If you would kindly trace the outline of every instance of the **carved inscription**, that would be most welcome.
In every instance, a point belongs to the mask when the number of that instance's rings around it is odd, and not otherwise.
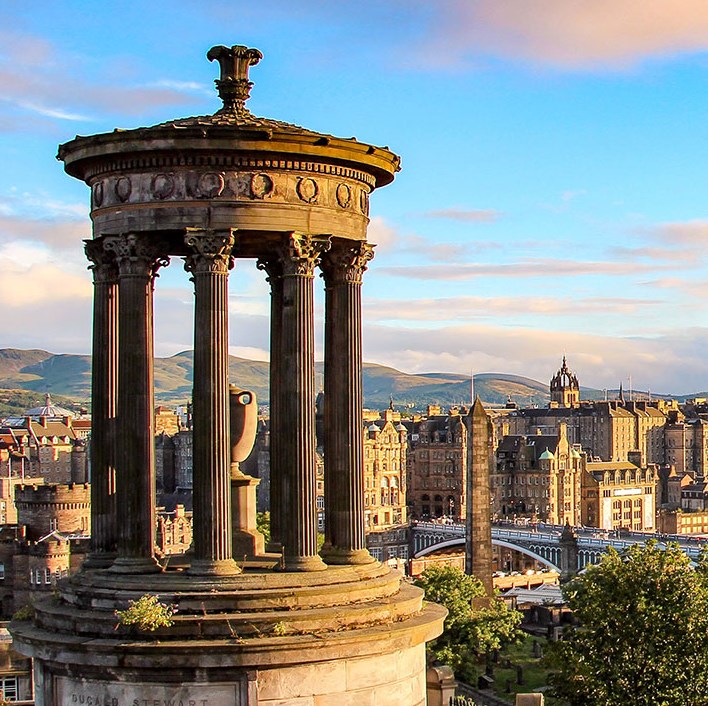
[[[76,680],[65,677],[56,677],[57,693],[55,703],[61,706],[248,706],[248,691],[246,679],[233,684],[213,683],[191,684],[187,683],[173,684],[102,682],[91,680]]]

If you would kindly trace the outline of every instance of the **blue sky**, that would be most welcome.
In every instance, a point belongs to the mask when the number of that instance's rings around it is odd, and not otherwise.
[[[707,240],[708,236],[708,5],[702,0],[385,0],[285,2],[97,2],[41,1],[0,4],[0,300],[3,322],[0,346],[84,353],[90,350],[91,285],[80,241],[90,235],[87,186],[65,175],[55,157],[57,145],[75,136],[152,124],[176,117],[214,112],[220,105],[212,84],[218,69],[204,58],[212,44],[244,44],[261,49],[265,59],[251,70],[253,113],[388,147],[402,156],[403,169],[393,184],[372,195],[369,238],[378,248],[364,281],[364,359],[412,372],[507,372],[548,380],[565,354],[583,384],[603,388],[624,385],[676,394],[708,390]],[[231,277],[231,351],[240,356],[266,358],[268,345],[267,284],[251,262],[239,262]],[[156,290],[156,352],[166,356],[191,347],[192,294],[187,276],[177,262],[161,275]]]

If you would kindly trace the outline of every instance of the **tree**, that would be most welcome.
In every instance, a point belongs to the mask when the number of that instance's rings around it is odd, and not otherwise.
[[[563,640],[552,646],[548,662],[554,670],[550,678],[555,695],[571,706],[647,706],[695,706],[708,704],[708,564],[704,558],[693,568],[689,559],[676,545],[670,545],[665,549],[651,542],[644,546],[636,545],[620,553],[611,548],[601,562],[567,584],[563,593],[580,625],[565,632]]]
[[[508,608],[504,602],[496,598],[488,599],[482,584],[477,578],[467,575],[457,568],[449,565],[433,565],[426,570],[415,583],[424,590],[426,600],[444,605],[448,611],[442,635],[427,645],[428,653],[432,661],[447,664],[461,677],[470,677],[476,657],[490,652],[518,639],[521,614]]]

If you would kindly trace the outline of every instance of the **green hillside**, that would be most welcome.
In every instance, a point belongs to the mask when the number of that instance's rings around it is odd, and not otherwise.
[[[59,354],[38,350],[0,349],[0,387],[5,397],[17,399],[17,391],[26,391],[33,403],[16,402],[23,410],[34,405],[34,400],[43,400],[43,394],[49,391],[58,402],[61,396],[63,407],[73,402],[86,407],[90,400],[90,356]],[[438,404],[445,408],[454,405],[469,404],[471,393],[469,376],[451,373],[435,373],[411,374],[373,363],[363,363],[364,405],[370,409],[384,409],[393,398],[396,407],[423,410],[430,404]],[[474,391],[486,404],[503,405],[509,398],[519,406],[546,405],[549,399],[548,384],[520,376],[497,373],[483,373],[474,376]],[[157,401],[164,404],[185,403],[191,396],[193,364],[193,351],[185,351],[169,357],[155,359],[155,392]],[[229,360],[230,379],[232,383],[255,392],[260,403],[268,404],[269,366],[268,362],[248,360],[231,356]],[[582,399],[602,399],[604,391],[582,388]],[[316,390],[323,389],[323,365],[319,362],[316,367]],[[0,403],[0,417],[10,409]],[[617,396],[609,391],[610,398]],[[20,407],[14,406],[15,413]]]

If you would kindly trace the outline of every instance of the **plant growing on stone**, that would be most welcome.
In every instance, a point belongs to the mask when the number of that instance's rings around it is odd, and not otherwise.
[[[12,620],[25,621],[32,620],[35,612],[34,607],[30,604],[26,604],[19,608],[12,616]]]
[[[173,606],[160,602],[157,595],[146,594],[134,601],[129,601],[129,607],[123,611],[114,611],[119,625],[137,627],[140,631],[151,632],[163,627],[170,627],[174,622],[172,618],[176,610]]]

